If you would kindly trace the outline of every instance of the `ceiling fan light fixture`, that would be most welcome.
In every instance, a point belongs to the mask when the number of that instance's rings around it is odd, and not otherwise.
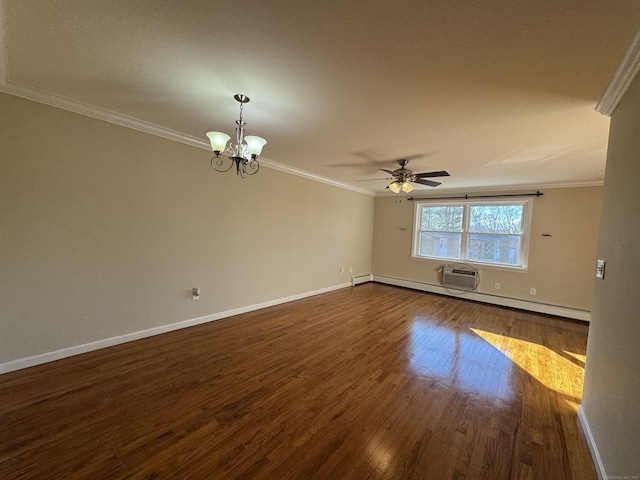
[[[409,182],[405,181],[406,182],[403,182],[401,187],[403,192],[406,193],[411,193],[409,192],[413,191],[413,187]]]
[[[433,187],[441,186],[441,183],[436,181],[428,180],[429,178],[444,177],[450,176],[448,172],[444,171],[439,171],[415,173],[407,168],[408,160],[406,159],[396,160],[400,167],[394,170],[384,169],[379,169],[390,176],[386,178],[372,179],[370,180],[382,180],[393,181],[385,188],[396,194],[403,192],[408,194],[414,190],[413,183]],[[367,180],[357,180],[360,181],[369,181]]]
[[[401,191],[401,186],[402,184],[398,181],[393,181],[388,187],[392,192],[397,194],[398,193]]]

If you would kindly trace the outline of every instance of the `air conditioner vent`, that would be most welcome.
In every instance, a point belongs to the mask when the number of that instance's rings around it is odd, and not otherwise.
[[[478,272],[470,268],[448,266],[444,266],[443,269],[442,285],[453,288],[459,288],[463,289],[476,290],[478,282]]]

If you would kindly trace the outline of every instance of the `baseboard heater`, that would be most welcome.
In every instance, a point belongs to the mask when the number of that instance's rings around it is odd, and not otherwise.
[[[353,276],[351,279],[352,286],[355,286],[359,284],[370,282],[372,281],[372,274],[362,274],[364,275]]]
[[[470,268],[458,266],[443,266],[442,284],[443,286],[460,289],[472,290],[476,290],[478,285],[478,272],[475,270]]]

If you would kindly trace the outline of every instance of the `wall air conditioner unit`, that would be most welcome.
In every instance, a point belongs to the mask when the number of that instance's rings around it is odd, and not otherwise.
[[[461,266],[445,266],[443,268],[443,272],[442,285],[448,287],[461,289],[476,290],[478,283],[478,272],[470,268]]]

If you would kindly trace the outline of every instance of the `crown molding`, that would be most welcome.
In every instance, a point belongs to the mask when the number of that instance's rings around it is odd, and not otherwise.
[[[6,93],[32,101],[93,118],[154,135],[202,149],[209,149],[207,142],[198,138],[131,117],[105,109],[87,104],[73,99],[20,84],[7,80],[0,87],[0,92]]]
[[[275,162],[261,157],[260,160],[260,165],[280,171],[301,177],[318,182],[366,195],[371,196],[376,196],[375,192],[354,186],[348,184],[324,177],[302,170]]]
[[[205,150],[210,152],[210,146],[207,141],[151,123],[105,109],[86,104],[73,99],[9,81],[1,82],[2,77],[0,72],[0,92],[6,93],[40,103],[143,132]],[[351,185],[286,165],[261,157],[260,162],[262,166],[307,179],[368,196],[399,196],[388,192],[377,192]],[[475,191],[506,191],[516,189],[568,188],[602,186],[604,181],[578,182],[569,183],[510,185],[478,188],[466,188],[438,189],[437,194]]]
[[[600,181],[580,182],[551,183],[546,184],[544,183],[536,185],[536,189],[549,189],[572,188],[597,187],[604,187],[604,180],[599,180]],[[526,185],[525,184],[524,188],[533,188],[535,187]],[[519,186],[515,188],[520,188]]]
[[[192,136],[132,117],[88,104],[66,97],[8,80],[8,51],[6,29],[6,15],[5,0],[0,0],[0,92],[5,93],[32,101],[125,127],[205,150],[210,151],[209,142]],[[269,160],[263,157],[260,160],[261,166],[339,188],[370,196],[375,196],[375,192],[341,182]]]
[[[68,111],[164,138],[208,151],[211,151],[209,142],[199,138],[132,117],[81,102],[73,99],[41,90],[4,79],[0,70],[0,91],[6,93],[39,103]],[[373,191],[357,187],[279,163],[262,157],[259,162],[262,166],[343,189],[370,196],[376,196]],[[2,45],[0,42],[0,54]],[[0,69],[2,65],[0,60]]]
[[[390,192],[382,192],[377,194],[378,197],[408,197],[416,195],[433,195],[434,198],[446,194],[461,194],[465,193],[469,194],[484,193],[507,192],[518,190],[531,190],[535,191],[545,189],[577,188],[592,187],[600,187],[604,186],[604,180],[599,181],[581,182],[547,183],[529,184],[506,185],[482,187],[453,188],[431,190],[414,190],[408,194],[394,194]]]
[[[627,50],[623,59],[604,93],[595,108],[598,112],[608,116],[611,116],[627,89],[637,75],[640,68],[640,29],[631,44]]]

